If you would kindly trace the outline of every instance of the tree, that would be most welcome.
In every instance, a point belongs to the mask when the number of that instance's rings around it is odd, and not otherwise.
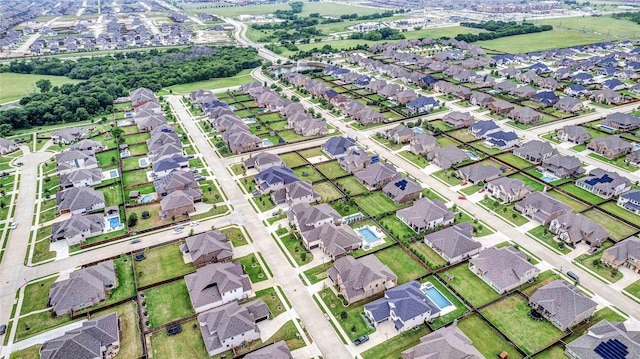
[[[111,136],[115,139],[118,144],[122,144],[124,141],[124,136],[123,138],[124,131],[121,127],[115,126],[110,130]]]
[[[128,218],[127,223],[129,227],[133,227],[137,224],[138,218],[137,213],[131,213]]]
[[[346,311],[342,311],[340,314],[340,316],[342,320],[346,320],[348,317],[348,313]]]
[[[36,85],[40,90],[43,93],[49,92],[51,90],[52,86],[52,84],[50,80],[46,79],[41,79],[37,81],[36,80]]]
[[[300,256],[302,262],[303,260],[303,262],[306,261],[307,254],[306,252],[302,252]]]

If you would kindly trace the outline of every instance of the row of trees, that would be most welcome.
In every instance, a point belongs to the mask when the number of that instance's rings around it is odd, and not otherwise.
[[[522,22],[522,23],[511,22],[493,21],[478,23],[469,23],[465,22],[461,23],[462,26],[487,30],[489,31],[476,34],[471,33],[459,34],[455,37],[456,40],[470,43],[478,41],[491,40],[511,36],[533,33],[549,31],[554,28],[550,25],[543,25],[537,26],[531,23]]]
[[[640,24],[640,12],[624,12],[620,13],[616,13],[612,14],[613,19],[614,18],[621,19],[627,19],[634,22],[638,24]]]
[[[374,41],[385,40],[398,40],[406,38],[400,31],[396,29],[386,28],[382,28],[382,29],[370,31],[364,33],[360,32],[356,32],[352,33],[349,37],[351,39],[361,39]]]

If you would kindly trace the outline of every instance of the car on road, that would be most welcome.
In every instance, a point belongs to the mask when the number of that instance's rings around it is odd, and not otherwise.
[[[182,232],[184,230],[184,226],[180,225],[176,227],[175,226],[174,233],[176,233],[177,234]]]
[[[21,162],[17,162],[16,165],[19,166],[23,166],[23,163]]]
[[[369,339],[368,335],[364,335],[354,340],[354,344],[357,345],[363,344],[364,343],[368,341]]]
[[[200,221],[194,221],[190,223],[190,226],[194,227],[199,225],[200,223]]]
[[[141,242],[141,240],[139,239],[134,239],[136,240],[132,240],[131,243],[132,244],[136,244]]]
[[[16,229],[18,224],[14,222],[8,227],[12,230]]]
[[[3,324],[4,325],[0,325],[0,335],[1,335],[5,334],[7,327],[7,325]]]
[[[461,200],[466,200],[466,197],[464,196],[458,196],[458,199]]]

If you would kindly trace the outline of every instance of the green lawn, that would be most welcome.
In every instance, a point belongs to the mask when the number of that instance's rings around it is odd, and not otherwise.
[[[609,232],[609,238],[617,242],[628,237],[637,232],[636,228],[626,224],[612,217],[607,215],[600,211],[595,209],[592,209],[582,213],[584,215],[600,225]]]
[[[474,314],[460,321],[458,324],[459,329],[471,340],[473,344],[485,358],[492,358],[496,357],[496,354],[505,351],[509,354],[509,358],[521,359],[522,355],[514,348],[488,324],[477,315]]]
[[[538,240],[563,253],[563,254],[567,254],[571,252],[571,247],[567,246],[562,242],[554,239],[554,234],[548,231],[548,227],[541,225],[527,232]],[[559,245],[562,243],[562,246]]]
[[[396,245],[374,254],[380,261],[386,265],[395,273],[398,278],[398,282],[399,284],[420,278],[429,272],[415,260],[408,255],[400,246]]]
[[[608,40],[606,36],[578,31],[559,29],[555,29],[550,31],[520,35],[505,37],[493,40],[475,42],[474,44],[489,50],[512,53],[539,51],[594,43]]]
[[[201,334],[198,321],[195,319],[182,324],[183,329],[181,333],[167,337],[166,331],[162,330],[151,335],[151,346],[150,350],[153,354],[153,358],[160,359],[187,358],[207,358],[208,354]],[[228,354],[233,355],[230,350]]]
[[[337,161],[329,162],[317,165],[316,167],[326,178],[332,179],[344,176],[348,174],[348,172],[341,168]]]
[[[37,344],[30,347],[11,353],[11,354],[9,359],[39,359],[40,357],[40,350],[42,346],[41,344]]]
[[[429,328],[425,325],[420,325],[417,330],[415,328],[405,332],[403,332],[378,345],[363,352],[361,356],[365,359],[376,359],[399,358],[402,352],[420,343],[420,338],[430,333]]]
[[[405,150],[398,153],[398,155],[399,155],[415,165],[420,168],[424,168],[428,166],[429,163],[425,157],[420,155],[417,155],[407,150]]]
[[[180,280],[158,286],[144,291],[146,307],[148,314],[147,321],[149,322],[150,328],[154,328],[171,321],[186,317],[194,313],[190,300],[189,295],[185,281],[182,279]]]
[[[267,277],[264,272],[255,255],[252,253],[248,255],[243,257],[233,259],[233,262],[240,262],[242,266],[244,271],[249,277],[251,282],[255,283],[267,280]]]
[[[422,241],[418,241],[410,244],[409,246],[425,257],[425,263],[432,269],[437,269],[447,264],[447,261],[439,255],[431,248]]]
[[[511,295],[481,310],[481,313],[526,353],[531,354],[558,340],[563,336],[563,332],[554,326],[547,320],[538,321],[534,320],[529,317],[530,308],[526,299],[518,295]]]
[[[459,191],[466,195],[471,195],[475,193],[484,188],[484,185],[480,184],[476,185],[467,186]]]
[[[118,182],[113,186],[105,187],[101,190],[104,194],[106,205],[107,207],[112,206],[118,206],[124,203],[123,198],[122,190],[120,186],[120,182]]]
[[[123,255],[123,256],[114,260],[114,264],[117,280],[117,286],[107,294],[105,301],[99,303],[89,308],[87,308],[92,310],[132,297],[136,295],[136,289],[134,279],[132,260],[131,256],[127,256]]]
[[[522,174],[522,173],[518,173],[516,174],[508,177],[514,179],[518,179],[524,182],[525,185],[533,187],[535,191],[540,192],[544,191],[545,185],[541,183],[538,181],[534,180],[529,177]],[[529,170],[532,171],[536,171],[534,170]]]
[[[307,164],[306,160],[299,155],[298,153],[292,152],[291,153],[287,153],[279,155],[284,162],[285,162],[286,166],[292,168],[300,166]]]
[[[462,180],[461,180],[454,175],[455,170],[443,170],[445,169],[434,172],[430,175],[436,178],[437,178],[450,186],[454,186],[458,185],[462,183]]]
[[[395,215],[390,215],[380,219],[379,221],[392,235],[401,240],[406,240],[414,236],[415,232],[398,219]]]
[[[556,280],[561,279],[558,274],[557,274],[551,270],[546,270],[538,275],[532,283],[527,282],[519,287],[518,290],[519,290],[526,295],[529,296],[533,295],[539,288],[547,284]]]
[[[596,250],[595,252],[590,254],[586,253],[579,256],[573,260],[581,264],[597,274],[611,282],[615,282],[622,278],[623,276],[621,272],[617,270],[616,271],[612,271],[613,268],[607,266],[600,262],[600,259],[604,251],[613,246],[613,244],[610,240],[602,243],[601,247]]]
[[[117,313],[120,330],[120,350],[118,355],[122,355],[122,358],[139,358],[142,354],[142,344],[140,340],[139,315],[138,316],[137,305],[134,301],[129,301],[115,307],[109,308],[99,312],[94,313],[92,317],[94,318],[106,315],[112,313]]]
[[[620,156],[616,158],[612,159],[605,157],[595,153],[589,153],[589,156],[622,169],[630,172],[634,172],[640,169],[639,167],[629,164],[625,162],[626,156]]]
[[[562,202],[572,207],[574,212],[581,212],[587,209],[588,207],[587,205],[575,199],[557,191],[553,190],[548,192],[549,194],[557,199]]]
[[[640,26],[634,22],[624,19],[616,19],[610,16],[577,16],[575,17],[560,18],[554,19],[534,20],[533,23],[540,24],[546,24],[551,25],[556,29],[568,29],[580,32],[584,31],[588,33],[597,32],[601,34],[605,34],[622,38],[632,38],[637,31],[640,31]],[[603,3],[598,3],[598,8],[602,10]],[[571,45],[566,44],[559,47],[567,47]]]
[[[328,158],[326,154],[322,151],[322,147],[317,147],[311,148],[300,151],[299,150],[300,155],[307,159],[314,157],[324,156],[324,157]]]
[[[638,280],[624,288],[627,292],[639,299],[640,299],[640,280]]]
[[[368,190],[356,180],[352,175],[348,177],[341,178],[335,181],[343,190],[348,195],[353,196],[368,192]]]
[[[34,311],[44,309],[48,307],[48,297],[52,284],[56,281],[57,277],[43,280],[33,283],[27,285],[24,292],[24,297],[20,315],[24,315]]]
[[[616,204],[616,202],[607,202],[599,206],[600,208],[609,212],[632,223],[640,223],[640,216],[633,213],[624,209]]]
[[[306,249],[302,243],[301,239],[293,234],[289,234],[280,238],[282,242],[290,254],[294,259],[299,266],[301,266],[313,260],[313,254]]]
[[[301,180],[308,180],[312,182],[316,182],[325,178],[317,171],[309,165],[296,168],[293,171],[298,177]]]
[[[343,301],[336,296],[331,288],[327,288],[320,291],[318,294],[322,300],[336,319],[336,320],[348,336],[351,342],[362,335],[369,334],[375,331],[375,329],[368,326],[363,317],[363,306],[367,303],[380,297],[380,296],[371,297],[359,302],[353,303],[346,307],[343,305]],[[344,312],[348,313],[346,319],[342,319],[341,313]]]
[[[499,297],[498,293],[495,291],[481,279],[468,269],[466,263],[447,270],[443,275],[439,276],[458,292],[458,294],[465,298],[468,302],[477,307],[493,300]],[[449,280],[446,275],[447,273],[453,275],[453,280]]]
[[[1,93],[0,91],[0,104],[3,104],[7,102],[18,100],[27,95],[33,93],[39,93],[40,91],[36,85],[36,81],[43,79],[51,81],[52,86],[60,86],[67,83],[74,84],[81,82],[81,80],[76,80],[63,76],[54,76],[34,74],[21,74],[6,72],[0,73],[0,83],[5,84]]]
[[[184,263],[183,257],[179,248],[180,242],[143,251],[147,259],[135,263],[135,270],[137,277],[138,285],[141,287],[168,279],[186,275],[195,271],[195,267],[190,263],[188,264]]]
[[[386,196],[380,191],[377,191],[361,197],[356,198],[355,201],[358,205],[361,208],[369,214],[369,215],[374,216],[391,212],[402,207],[396,205],[393,201]]]
[[[329,181],[319,182],[313,184],[313,188],[320,194],[322,202],[329,202],[343,197],[342,193]]]
[[[454,295],[434,276],[429,276],[423,282],[429,282],[440,291],[441,295],[442,293],[456,309],[442,316],[435,318],[431,324],[432,328],[436,329],[447,325],[452,322],[456,319],[460,318],[467,310],[466,306]]]
[[[123,186],[129,186],[133,185],[142,184],[148,182],[148,179],[146,174],[146,170],[137,170],[135,171],[127,172],[122,174]]]
[[[505,153],[498,155],[495,157],[516,168],[521,169],[522,169],[533,166],[533,164],[511,153]]]
[[[535,356],[534,358],[537,359],[559,359],[566,358],[563,347],[560,345],[555,345],[550,348]]]
[[[607,200],[603,198],[585,190],[579,187],[572,183],[571,183],[560,186],[560,188],[577,197],[589,203],[594,204],[599,204]]]
[[[273,209],[275,206],[269,194],[263,194],[252,198],[258,208],[259,212],[264,212]]]
[[[108,166],[117,163],[119,157],[117,149],[113,149],[96,154],[96,158],[100,166]]]
[[[271,314],[275,317],[285,312],[286,309],[282,302],[277,295],[273,286],[269,288],[263,289],[255,292],[255,299],[262,299],[267,305]]]
[[[167,87],[167,90],[172,90],[173,93],[178,94],[188,94],[199,89],[204,89],[208,90],[222,88],[239,86],[256,80],[250,74],[253,69],[246,69],[241,71],[236,75],[232,77],[218,78],[214,78],[209,80],[194,82],[178,85],[171,86]]]
[[[31,337],[38,334],[72,322],[71,318],[69,315],[54,317],[50,311],[45,311],[19,318],[15,339],[18,341]],[[80,318],[76,319],[80,321]]]
[[[284,341],[289,349],[292,350],[298,349],[305,346],[305,344],[293,321],[294,320],[288,320],[280,329],[264,342],[261,340],[255,340],[244,347],[240,347],[234,350],[236,355],[241,355],[257,349],[274,343],[280,341]]]
[[[508,222],[513,224],[515,227],[521,226],[529,222],[529,219],[521,215],[514,209],[515,205],[514,203],[510,204],[504,204],[492,198],[486,198],[479,202],[478,203],[493,211],[498,214]]]
[[[237,247],[245,245],[251,242],[251,238],[246,238],[243,232],[237,227],[227,227],[219,230],[222,234],[226,235],[227,239],[231,241],[233,247]]]
[[[333,266],[333,262],[328,262],[307,270],[304,273],[306,277],[307,277],[311,284],[317,283],[327,278],[327,270]]]

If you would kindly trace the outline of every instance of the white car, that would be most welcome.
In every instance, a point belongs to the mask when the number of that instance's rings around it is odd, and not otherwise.
[[[174,233],[176,233],[177,234],[182,232],[184,230],[184,226],[180,225],[176,227],[175,226]]]
[[[13,223],[8,227],[12,230],[16,229],[18,224],[14,222],[15,223]]]
[[[199,225],[200,223],[200,221],[194,221],[190,223],[190,226],[194,227]]]

